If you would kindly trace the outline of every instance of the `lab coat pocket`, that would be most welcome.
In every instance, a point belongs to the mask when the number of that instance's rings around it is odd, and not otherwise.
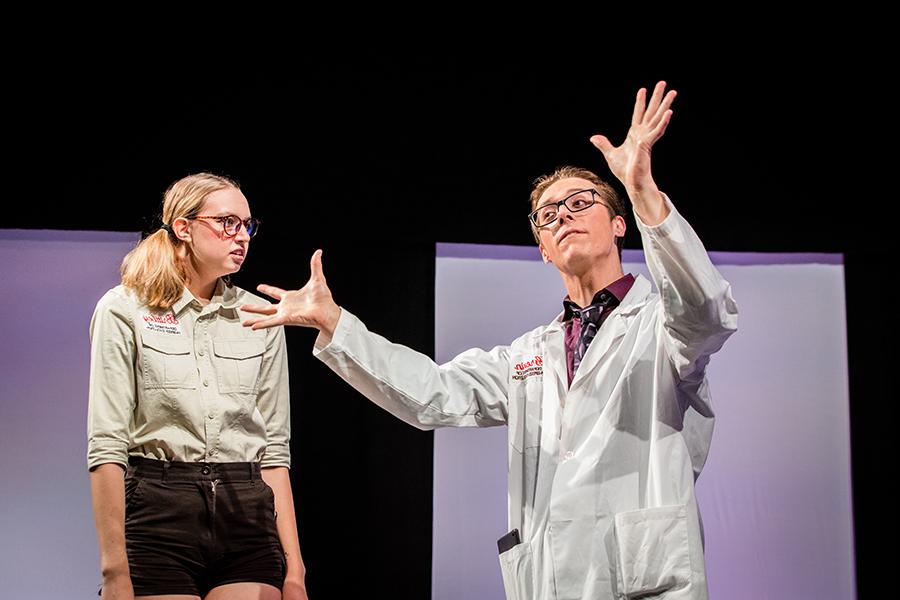
[[[262,339],[227,339],[214,341],[215,366],[217,371],[219,389],[220,393],[248,393],[255,394],[258,390],[258,381],[262,358],[265,351],[265,345]]]
[[[175,389],[179,388],[192,389],[196,387],[196,377],[197,369],[192,354],[191,341],[187,337],[145,331],[141,333],[142,348],[141,352],[144,384],[147,389]]]
[[[691,567],[686,508],[683,504],[624,512],[615,515],[615,529],[617,548],[617,582],[620,596],[627,599],[656,597],[670,591],[688,586],[691,578]]]
[[[536,589],[532,550],[531,545],[526,542],[517,545],[499,555],[502,576],[507,600],[528,600],[536,598]]]

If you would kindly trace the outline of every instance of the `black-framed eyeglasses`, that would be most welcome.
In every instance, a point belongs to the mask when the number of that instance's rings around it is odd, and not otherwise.
[[[229,237],[233,237],[237,235],[241,229],[241,226],[245,228],[249,237],[254,237],[258,230],[260,223],[259,218],[251,217],[242,221],[237,215],[227,215],[225,216],[194,216],[193,219],[208,219],[217,221],[222,225],[225,235]]]
[[[579,212],[587,209],[597,203],[603,204],[609,208],[609,205],[599,199],[600,195],[597,190],[592,188],[577,191],[558,201],[545,204],[539,207],[529,214],[529,219],[534,226],[538,228],[543,228],[549,226],[557,220],[559,215],[560,206],[565,205],[570,212]]]

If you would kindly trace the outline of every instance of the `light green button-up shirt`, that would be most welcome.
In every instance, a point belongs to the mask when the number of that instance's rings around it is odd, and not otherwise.
[[[290,466],[290,416],[287,354],[283,327],[254,331],[240,324],[248,315],[237,308],[243,304],[269,304],[266,300],[220,281],[212,300],[203,307],[186,288],[181,299],[167,312],[155,312],[142,305],[133,292],[120,285],[106,293],[98,302],[90,325],[91,361],[88,424],[88,469],[110,462],[126,465],[129,455],[169,461],[204,462],[261,462],[262,467]]]

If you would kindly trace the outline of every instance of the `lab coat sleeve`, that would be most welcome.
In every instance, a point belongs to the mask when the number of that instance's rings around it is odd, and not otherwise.
[[[398,418],[420,429],[426,430],[444,426],[493,426],[505,424],[507,420],[507,396],[509,372],[508,347],[496,347],[490,351],[471,349],[440,365],[424,354],[390,341],[368,330],[360,320],[344,308],[330,342],[326,343],[320,334],[312,353],[363,395]]]
[[[697,383],[702,379],[710,356],[721,348],[725,341],[737,328],[737,306],[732,296],[730,285],[712,264],[702,242],[689,224],[678,212],[668,197],[663,195],[671,213],[657,226],[647,226],[636,216],[637,225],[641,234],[647,264],[660,293],[665,344],[680,380]]]

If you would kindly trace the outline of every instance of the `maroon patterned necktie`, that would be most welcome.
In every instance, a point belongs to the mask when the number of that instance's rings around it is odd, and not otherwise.
[[[573,372],[577,372],[579,366],[585,354],[588,347],[598,331],[606,313],[618,304],[617,299],[610,293],[605,291],[600,294],[597,302],[583,309],[578,308],[573,305],[569,306],[573,317],[581,321],[581,328],[579,338],[573,353]]]

